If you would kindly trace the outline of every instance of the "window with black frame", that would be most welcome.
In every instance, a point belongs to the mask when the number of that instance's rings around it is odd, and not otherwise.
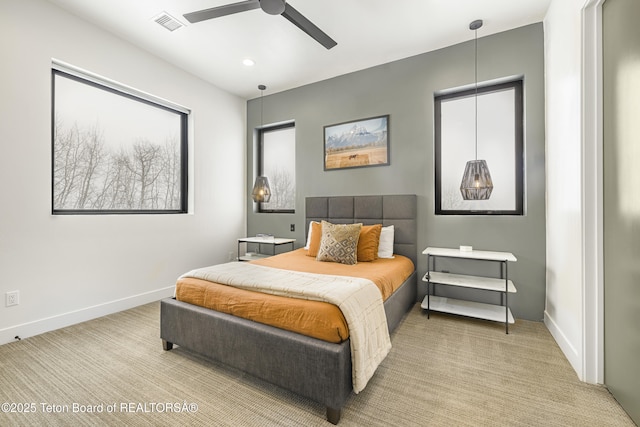
[[[187,142],[188,110],[106,79],[54,63],[52,70],[52,214],[88,214],[187,213]]]
[[[436,94],[434,99],[435,123],[435,213],[441,215],[524,215],[523,98],[523,84],[522,79],[465,90]],[[488,184],[487,188],[474,188],[474,182],[476,187]]]
[[[271,194],[268,202],[258,202],[258,211],[264,213],[295,213],[296,178],[295,169],[295,122],[259,129],[258,134],[259,141],[258,148],[258,176],[263,176],[267,178]]]

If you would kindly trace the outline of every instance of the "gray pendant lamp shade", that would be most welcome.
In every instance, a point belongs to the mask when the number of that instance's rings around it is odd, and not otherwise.
[[[490,173],[487,164],[485,160],[467,161],[460,188],[464,200],[488,200],[493,189],[493,185]]]
[[[271,196],[271,192],[268,179],[266,176],[257,176],[252,192],[252,197],[254,201],[258,203],[263,202],[269,202]]]
[[[477,131],[477,99],[478,95],[477,74],[477,29],[483,25],[483,20],[475,20],[469,26],[470,29],[475,31],[475,159],[467,162],[460,186],[460,190],[464,200],[489,200],[493,188],[493,184],[489,170],[486,161],[477,159],[478,132]]]

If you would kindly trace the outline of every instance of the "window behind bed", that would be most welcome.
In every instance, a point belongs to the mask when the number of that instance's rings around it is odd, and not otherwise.
[[[295,213],[296,172],[295,167],[295,122],[259,129],[258,134],[259,138],[258,153],[259,162],[258,167],[258,176],[266,176],[269,181],[271,196],[269,202],[260,202],[258,211],[264,213]]]

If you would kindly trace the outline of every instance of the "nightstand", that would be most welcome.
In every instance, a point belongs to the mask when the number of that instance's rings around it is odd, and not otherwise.
[[[257,236],[255,237],[246,237],[238,239],[238,255],[237,259],[240,261],[249,261],[263,258],[275,255],[276,253],[276,247],[284,245],[292,245],[289,250],[293,250],[296,239],[286,238],[279,238],[271,236]],[[261,253],[260,250],[263,245],[270,245],[272,249],[270,254]],[[240,256],[240,248],[242,243],[247,244],[247,251],[244,256]],[[257,252],[248,252],[249,245],[256,245],[257,249]]]
[[[427,310],[427,318],[430,311],[436,311],[478,318],[500,322],[504,322],[506,334],[509,330],[509,324],[515,322],[508,303],[508,294],[517,292],[514,284],[508,277],[508,263],[518,261],[512,253],[474,250],[470,251],[465,251],[457,249],[428,247],[422,253],[428,255],[427,266],[427,271],[422,280],[427,283],[427,293],[420,307]],[[500,264],[500,278],[493,278],[456,274],[436,271],[436,261],[439,257],[459,259],[468,259],[491,262],[496,262]],[[501,293],[501,305],[496,305],[435,296],[436,290],[439,285],[470,288]]]

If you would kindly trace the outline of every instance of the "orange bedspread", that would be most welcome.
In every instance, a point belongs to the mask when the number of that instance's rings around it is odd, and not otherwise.
[[[347,324],[341,312],[336,306],[324,302],[296,299],[240,289],[195,278],[180,278],[176,286],[176,298],[181,301],[223,312],[330,342],[339,343],[347,339],[349,335]],[[396,255],[394,259],[380,259],[370,262],[364,262],[353,265],[316,261],[314,257],[306,256],[307,250],[300,249],[252,262],[265,266],[296,271],[367,278],[376,284],[381,292],[384,301],[414,272],[414,265],[408,258]]]

